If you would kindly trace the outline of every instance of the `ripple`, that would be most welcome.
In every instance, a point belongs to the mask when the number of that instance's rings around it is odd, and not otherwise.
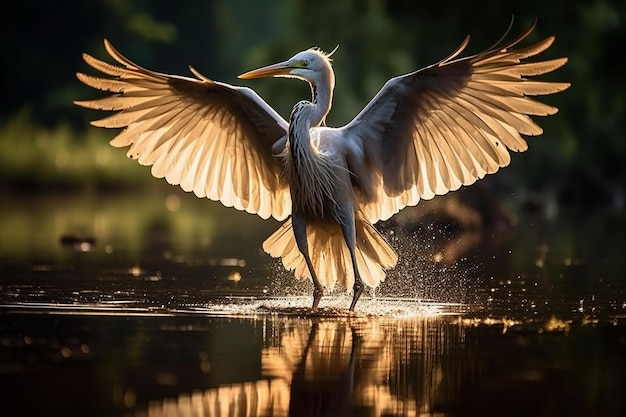
[[[27,302],[0,304],[0,311],[10,313],[57,314],[90,315],[135,316],[202,315],[216,317],[253,317],[269,315],[274,316],[301,317],[403,317],[455,315],[462,314],[463,304],[434,302],[430,300],[391,298],[363,298],[352,313],[346,307],[350,301],[348,296],[326,297],[318,309],[310,308],[310,297],[247,297],[233,296],[202,303],[170,307],[158,306],[147,306],[131,301],[114,301],[102,303],[43,303]]]

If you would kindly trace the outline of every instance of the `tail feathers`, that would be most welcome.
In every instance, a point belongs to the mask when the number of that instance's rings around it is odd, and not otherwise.
[[[274,258],[282,258],[283,265],[288,271],[293,271],[296,278],[310,277],[309,271],[304,258],[298,249],[292,228],[292,221],[290,217],[282,224],[280,228],[267,238],[262,245],[264,251]]]
[[[336,224],[330,224],[320,225],[315,224],[307,226],[307,233],[310,257],[315,270],[323,286],[333,289],[337,281],[347,289],[353,288],[354,280],[354,274],[348,249],[344,241],[340,226]],[[356,251],[357,265],[363,282],[370,287],[377,287],[385,277],[385,270],[395,266],[398,258],[396,253],[370,223],[364,220],[358,220],[356,224],[357,246]],[[273,257],[282,258],[282,262],[285,268],[294,272],[296,278],[311,278],[305,259],[298,249],[293,232],[291,219],[289,219],[263,243],[263,249]]]
[[[395,267],[399,258],[395,251],[379,233],[372,224],[365,220],[357,221],[357,252],[356,250],[357,263],[363,282],[370,287],[376,287],[385,279],[385,270]]]

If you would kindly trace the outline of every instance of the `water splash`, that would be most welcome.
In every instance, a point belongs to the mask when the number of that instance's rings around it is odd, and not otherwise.
[[[343,296],[328,296],[323,299],[320,308],[312,309],[310,296],[260,297],[226,297],[207,302],[169,307],[157,306],[146,306],[131,302],[87,303],[60,304],[56,303],[22,303],[0,304],[0,310],[10,313],[59,314],[69,315],[152,316],[195,315],[218,317],[249,317],[272,316],[300,318],[305,317],[311,318],[380,317],[398,318],[407,317],[426,317],[462,314],[463,305],[455,303],[441,303],[428,300],[413,300],[383,297],[379,298],[363,297],[352,313],[346,307],[351,300],[349,295]]]

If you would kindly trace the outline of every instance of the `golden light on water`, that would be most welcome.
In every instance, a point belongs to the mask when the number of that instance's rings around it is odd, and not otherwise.
[[[150,402],[146,409],[138,411],[136,415],[148,417],[175,416],[212,416],[283,417],[301,415],[350,415],[357,409],[369,416],[419,416],[436,414],[432,404],[449,401],[456,394],[459,379],[465,370],[464,363],[458,355],[464,342],[463,327],[441,318],[375,319],[368,317],[346,317],[297,319],[293,318],[269,317],[263,320],[265,346],[261,352],[261,380],[222,385],[206,390],[181,394],[176,397]],[[405,381],[406,376],[417,371],[421,374],[415,381]],[[406,388],[398,391],[400,384]],[[208,373],[211,365],[206,364]]]
[[[251,417],[260,416],[268,416],[279,417],[288,415],[289,405],[289,389],[281,381],[271,380],[260,380],[251,382],[221,386],[215,389],[200,392],[186,393],[174,398],[151,402],[146,411],[137,412],[137,416],[155,417],[202,416],[220,417],[241,416]]]

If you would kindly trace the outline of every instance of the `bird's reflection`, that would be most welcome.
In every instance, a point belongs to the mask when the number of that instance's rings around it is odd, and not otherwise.
[[[293,329],[284,336],[280,346],[268,349],[263,353],[262,361],[264,376],[283,379],[290,388],[288,416],[348,416],[360,400],[354,397],[367,391],[368,386],[374,384],[383,379],[388,357],[385,353],[385,335],[376,329],[375,325],[363,328],[345,323],[314,320],[308,330],[303,328]]]
[[[150,403],[147,410],[136,414],[151,416],[243,416],[247,417],[310,416],[410,416],[433,412],[435,408],[454,403],[455,391],[466,373],[467,353],[464,347],[463,328],[439,318],[384,319],[370,318],[320,318],[292,319],[267,319],[272,330],[265,337],[265,348],[261,351],[262,380],[227,385]]]

